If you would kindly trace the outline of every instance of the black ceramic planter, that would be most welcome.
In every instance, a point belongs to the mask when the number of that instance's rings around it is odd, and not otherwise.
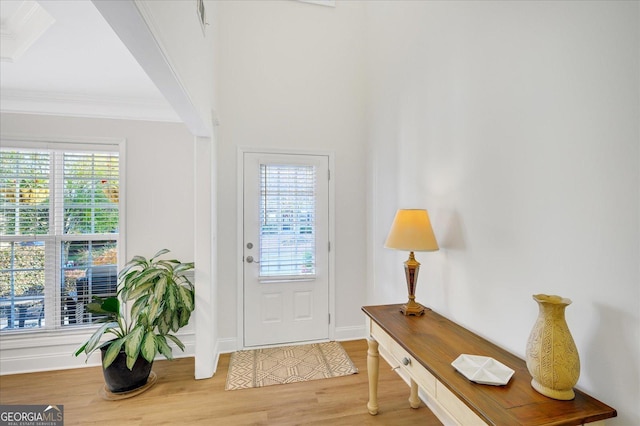
[[[126,355],[123,348],[120,352],[112,364],[107,368],[103,370],[105,382],[110,392],[115,393],[119,393],[131,391],[141,387],[146,384],[153,365],[141,356],[139,356],[134,365],[132,370],[129,370],[126,364]],[[101,348],[101,353],[103,359],[108,345]]]

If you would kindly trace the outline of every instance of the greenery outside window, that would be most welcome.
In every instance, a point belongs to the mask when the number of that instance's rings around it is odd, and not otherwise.
[[[92,318],[83,308],[95,296],[115,295],[116,285],[119,232],[119,207],[120,169],[119,148],[115,145],[78,146],[68,145],[63,149],[52,149],[48,147],[32,147],[22,142],[13,147],[10,141],[3,141],[0,150],[0,334],[18,330],[59,329],[82,324],[91,324]]]

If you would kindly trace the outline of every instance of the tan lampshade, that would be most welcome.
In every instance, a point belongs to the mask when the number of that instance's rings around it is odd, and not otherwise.
[[[396,214],[390,231],[387,237],[384,247],[389,248],[408,251],[438,251],[439,247],[432,229],[427,211],[423,209],[399,209]]]

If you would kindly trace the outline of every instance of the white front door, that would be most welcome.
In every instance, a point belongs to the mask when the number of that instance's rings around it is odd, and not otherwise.
[[[329,174],[328,157],[321,155],[297,155],[252,153],[244,152],[243,210],[244,336],[244,346],[257,346],[327,339],[329,335],[328,212],[328,184]]]

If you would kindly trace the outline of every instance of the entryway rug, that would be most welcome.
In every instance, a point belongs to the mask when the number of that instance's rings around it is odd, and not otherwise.
[[[337,342],[322,343],[238,351],[231,354],[225,390],[233,390],[307,381],[312,380],[343,376],[354,374],[359,372],[342,346]]]

